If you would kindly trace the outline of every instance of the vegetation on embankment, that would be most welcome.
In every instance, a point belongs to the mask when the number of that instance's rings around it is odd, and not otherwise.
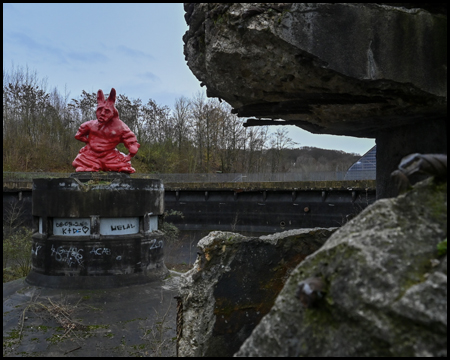
[[[3,282],[7,282],[27,276],[31,268],[31,261],[32,241],[31,236],[33,231],[24,225],[23,205],[18,202],[12,202],[4,208],[3,221]]]
[[[177,99],[172,109],[165,105],[156,104],[151,98],[145,103],[140,99],[129,99],[126,95],[118,94],[116,104],[120,117],[136,135],[141,147],[132,162],[134,168],[140,173],[256,173],[330,171],[344,171],[359,158],[359,154],[351,154],[336,150],[327,150],[310,147],[301,147],[290,139],[285,128],[270,132],[268,126],[243,128],[243,120],[232,114],[229,105],[216,99],[207,99],[200,95],[190,99],[183,97]],[[14,68],[3,72],[3,171],[26,172],[73,172],[71,164],[83,144],[73,137],[82,123],[96,118],[97,95],[83,91],[78,98],[69,99],[69,95],[61,95],[56,88],[48,92],[45,81],[40,80],[36,74],[20,68]],[[121,143],[118,150],[128,152]]]

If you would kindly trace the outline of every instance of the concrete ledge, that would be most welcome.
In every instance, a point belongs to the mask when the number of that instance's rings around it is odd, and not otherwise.
[[[221,182],[215,183],[185,183],[169,182],[163,184],[166,191],[189,190],[233,190],[255,191],[262,190],[317,190],[342,189],[363,190],[376,188],[376,180],[349,180],[347,181],[309,181],[287,182],[251,182],[225,183]],[[13,192],[32,189],[32,180],[25,180],[23,181],[3,181],[3,192]]]
[[[172,182],[168,183],[164,183],[165,191],[188,190],[234,190],[241,191],[278,190],[357,190],[376,189],[376,180],[350,180],[348,181],[304,181],[282,182],[257,182],[219,183],[178,183]]]
[[[155,215],[160,215],[164,213],[164,188],[160,180],[150,179],[118,179],[111,181],[101,181],[97,183],[85,184],[74,178],[56,178],[54,179],[33,179],[33,188],[32,192],[33,202],[33,215],[37,216],[60,217],[87,217],[91,215],[96,215],[106,217],[126,217],[143,216],[151,211]]]
[[[13,181],[3,181],[3,192],[8,192],[27,191],[31,191],[32,189],[32,180],[17,180]]]

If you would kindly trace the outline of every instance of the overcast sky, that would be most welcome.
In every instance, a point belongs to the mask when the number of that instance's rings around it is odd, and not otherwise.
[[[71,93],[69,98],[78,98],[83,90],[91,93],[101,89],[108,93],[111,87],[132,99],[140,98],[146,103],[150,98],[160,105],[166,105],[172,108],[176,98],[183,96],[191,98],[198,92],[204,92],[199,82],[188,68],[184,59],[182,36],[188,28],[184,19],[183,3],[153,4],[3,4],[3,70],[10,71],[12,67],[27,67],[31,71],[36,71],[39,78],[47,78],[48,90],[57,87],[62,96],[66,90]],[[374,140],[340,136],[322,135],[315,135],[294,126],[288,126],[289,136],[300,146],[311,146],[329,149],[334,149],[363,154],[376,144]]]

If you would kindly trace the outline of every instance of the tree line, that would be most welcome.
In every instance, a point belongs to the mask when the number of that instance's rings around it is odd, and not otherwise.
[[[151,99],[144,103],[141,99],[131,99],[122,94],[118,95],[116,103],[120,119],[125,122],[136,135],[141,146],[132,163],[138,172],[143,173],[251,173],[305,171],[344,171],[359,158],[359,154],[349,154],[342,151],[311,148],[293,148],[297,144],[289,138],[286,127],[270,133],[268,126],[243,128],[242,120],[232,113],[229,105],[216,99],[210,99],[199,93],[192,98],[183,97],[177,98],[172,109]],[[45,80],[40,80],[36,73],[22,68],[14,68],[10,71],[3,70],[3,171],[34,171],[73,172],[72,162],[83,144],[73,137],[82,123],[96,118],[97,94],[84,91],[78,98],[70,99],[66,92],[63,96],[56,88],[48,92]],[[125,147],[121,144],[118,149],[126,153]]]

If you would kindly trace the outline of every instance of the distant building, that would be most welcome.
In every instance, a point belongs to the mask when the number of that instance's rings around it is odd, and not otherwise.
[[[345,176],[345,180],[376,180],[376,145],[367,152],[357,161],[349,167],[347,171]]]

